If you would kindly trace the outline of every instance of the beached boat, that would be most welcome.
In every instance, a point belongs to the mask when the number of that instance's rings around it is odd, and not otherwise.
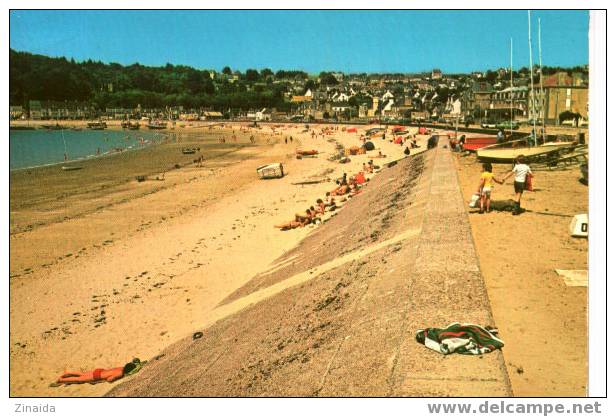
[[[92,130],[103,130],[107,128],[107,126],[106,122],[102,121],[98,122],[89,122],[87,125],[88,128]]]
[[[123,121],[121,124],[122,129],[137,130],[140,128],[140,124],[137,122],[134,123],[130,121]]]
[[[148,123],[147,126],[149,129],[156,130],[166,129],[167,128],[167,124],[166,122],[158,121],[155,121]]]
[[[267,179],[282,178],[284,175],[284,169],[282,163],[274,163],[272,164],[264,165],[257,168],[257,172],[261,179]]]
[[[474,152],[485,147],[493,145],[497,143],[497,138],[493,136],[486,136],[474,137],[465,137],[465,141],[462,147],[465,151],[469,151]]]
[[[65,127],[57,123],[55,124],[44,124],[40,126],[44,129],[51,130],[60,130],[65,129]]]
[[[35,127],[31,126],[24,126],[10,125],[9,129],[12,130],[35,130]]]
[[[61,170],[62,169],[64,171],[71,171],[83,169],[82,168],[81,166],[62,166]]]
[[[182,148],[182,153],[185,154],[194,154],[198,151],[200,151],[200,148],[196,147],[198,148]]]
[[[509,163],[515,160],[515,158],[521,155],[532,161],[532,160],[556,154],[573,146],[573,142],[549,142],[541,146],[533,146],[529,145],[528,138],[487,146],[483,148],[477,149],[477,156],[480,161],[484,162],[505,163]]]

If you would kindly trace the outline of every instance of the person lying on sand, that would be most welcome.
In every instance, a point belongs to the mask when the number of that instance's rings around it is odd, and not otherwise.
[[[286,230],[293,229],[299,227],[303,227],[307,225],[312,221],[314,216],[308,208],[304,214],[296,214],[295,219],[289,222],[273,226],[282,230]]]
[[[317,199],[317,211],[319,214],[323,214],[327,211],[335,211],[338,207],[334,199],[330,194],[328,191],[326,194],[326,199],[325,201],[321,199]]]
[[[309,156],[316,155],[318,154],[318,150],[317,150],[311,149],[313,150],[298,150],[297,149],[296,154],[304,156]]]
[[[331,191],[330,192],[331,195],[344,195],[350,192],[351,191],[351,187],[347,184],[343,184]]]
[[[336,202],[333,196],[332,197],[330,192],[326,192],[326,200],[324,203],[324,208],[327,210],[332,211],[338,208],[336,204]]]
[[[77,384],[88,383],[95,384],[103,381],[112,382],[121,378],[126,375],[130,375],[139,371],[145,362],[141,362],[138,358],[132,359],[134,360],[121,367],[106,369],[98,368],[92,371],[86,372],[82,372],[76,371],[66,372],[59,377],[53,386],[58,386],[62,384]]]

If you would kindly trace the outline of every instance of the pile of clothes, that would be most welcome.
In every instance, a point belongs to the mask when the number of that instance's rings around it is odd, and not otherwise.
[[[484,327],[474,324],[467,324],[453,323],[445,328],[431,328],[421,329],[416,332],[416,340],[427,347],[440,353],[446,355],[453,353],[472,355],[479,355],[491,352],[495,350],[500,349],[504,346],[504,342],[497,337],[498,330],[488,326]]]

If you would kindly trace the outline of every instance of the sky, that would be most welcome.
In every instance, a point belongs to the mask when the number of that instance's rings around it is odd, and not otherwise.
[[[12,49],[51,56],[63,56],[80,61],[89,59],[128,65],[138,62],[143,65],[160,66],[169,63],[219,71],[227,65],[236,70],[269,68],[275,71],[296,69],[314,73],[322,71],[413,73],[439,68],[446,73],[461,73],[510,66],[510,38],[513,38],[513,68],[529,67],[528,26],[527,11],[235,11],[37,11],[15,10],[10,12],[10,45]],[[589,15],[587,11],[531,11],[533,64],[539,61],[537,22],[541,18],[541,45],[543,66],[572,66],[588,64],[588,35]]]

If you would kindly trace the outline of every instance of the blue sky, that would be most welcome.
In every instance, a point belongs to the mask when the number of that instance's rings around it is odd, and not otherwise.
[[[126,64],[163,65],[167,63],[189,65],[199,68],[220,70],[226,65],[242,71],[248,68],[299,69],[313,73],[325,70],[338,70],[346,72],[413,72],[439,68],[446,72],[464,72],[509,66],[509,38],[514,38],[514,68],[529,65],[526,11],[12,11],[10,15],[10,48],[52,56],[65,56],[79,61],[89,59]],[[538,61],[537,34],[537,18],[541,18],[543,65],[564,66],[588,64],[588,11],[532,11],[534,63]]]

